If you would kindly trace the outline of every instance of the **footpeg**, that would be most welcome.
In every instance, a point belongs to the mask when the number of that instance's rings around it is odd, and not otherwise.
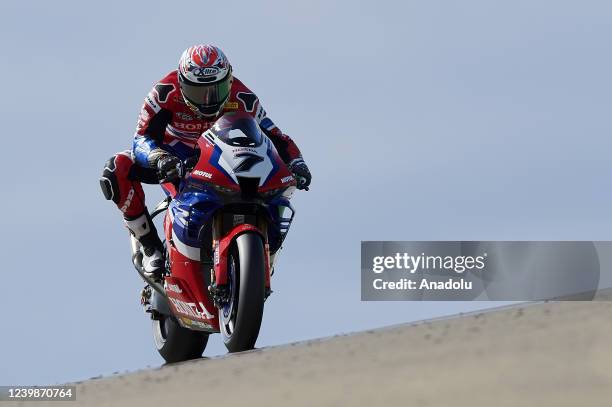
[[[150,313],[151,311],[151,306],[150,301],[152,294],[151,286],[147,285],[141,290],[140,296],[141,294],[140,302],[143,307],[145,313]]]

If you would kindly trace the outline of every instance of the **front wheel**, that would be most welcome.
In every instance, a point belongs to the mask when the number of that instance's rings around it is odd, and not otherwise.
[[[167,363],[173,363],[193,359],[200,358],[207,344],[209,334],[203,332],[195,331],[181,327],[173,316],[164,315],[160,315],[159,319],[152,320],[153,334],[156,347],[159,353]]]
[[[238,236],[230,251],[228,258],[228,281],[230,292],[230,301],[219,312],[219,322],[225,345],[229,352],[238,352],[253,349],[259,333],[263,314],[265,295],[265,254],[262,239],[258,234],[248,232]]]

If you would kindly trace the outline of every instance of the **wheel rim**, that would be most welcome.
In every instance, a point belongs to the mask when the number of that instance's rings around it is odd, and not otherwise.
[[[237,279],[236,260],[234,255],[230,254],[228,261],[228,277],[229,295],[230,301],[222,307],[219,314],[221,327],[223,335],[227,338],[231,337],[235,330],[235,324],[237,305]]]

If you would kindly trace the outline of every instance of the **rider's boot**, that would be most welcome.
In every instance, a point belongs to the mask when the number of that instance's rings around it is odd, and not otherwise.
[[[163,246],[146,207],[143,214],[133,219],[124,219],[126,225],[132,234],[141,244],[141,252],[143,256],[142,261],[142,267],[145,275],[159,282],[162,278],[164,263],[162,252]]]

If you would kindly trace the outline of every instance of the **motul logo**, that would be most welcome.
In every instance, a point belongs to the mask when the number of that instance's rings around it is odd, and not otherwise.
[[[203,177],[210,179],[212,178],[212,174],[204,171],[199,170],[195,170],[197,171],[194,171],[194,175],[200,176]]]

